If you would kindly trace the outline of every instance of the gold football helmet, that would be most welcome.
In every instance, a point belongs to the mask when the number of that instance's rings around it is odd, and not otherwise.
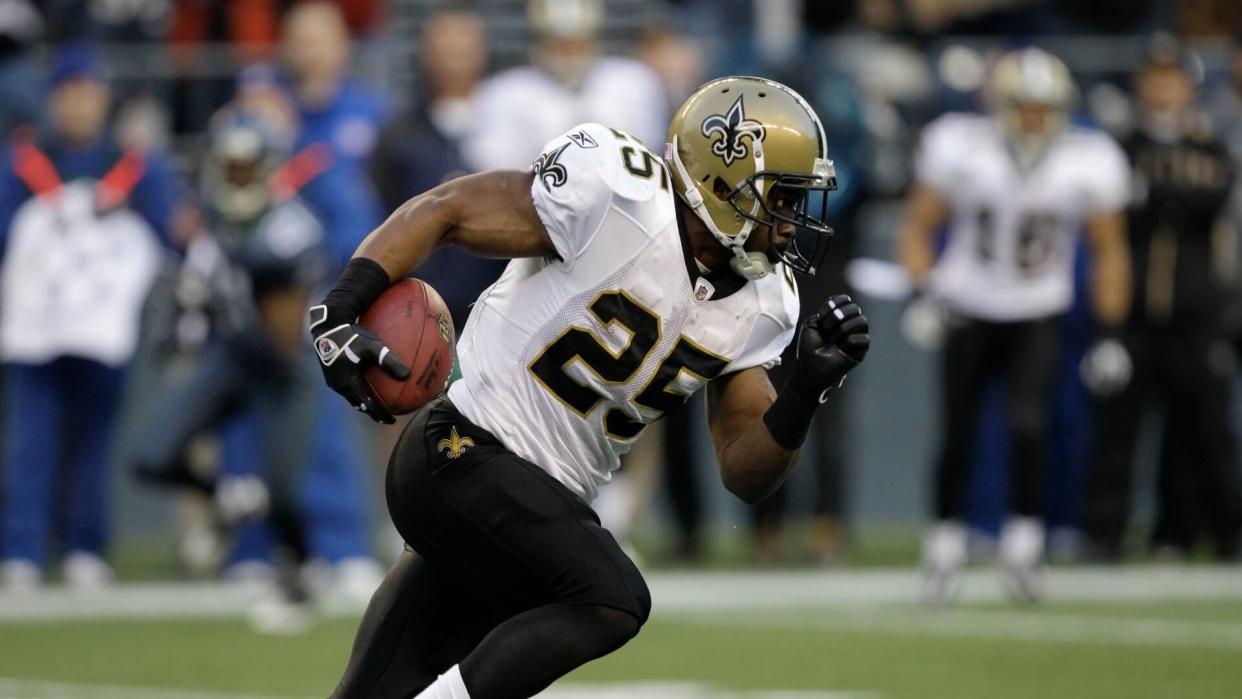
[[[1057,56],[1037,48],[1026,48],[1007,53],[995,65],[985,91],[985,98],[1024,168],[1029,169],[1055,137],[1068,124],[1075,97],[1074,83],[1068,68]]]
[[[827,250],[833,231],[824,221],[827,207],[827,193],[836,189],[835,169],[827,156],[827,144],[822,124],[808,103],[792,89],[773,81],[755,77],[727,77],[708,82],[693,93],[678,110],[670,125],[668,153],[674,189],[683,202],[702,220],[719,242],[733,252],[732,269],[744,278],[757,279],[771,272],[778,259],[799,273],[813,275]],[[785,247],[764,253],[744,250],[745,243],[757,225],[775,225],[782,222],[795,224],[798,232]]]

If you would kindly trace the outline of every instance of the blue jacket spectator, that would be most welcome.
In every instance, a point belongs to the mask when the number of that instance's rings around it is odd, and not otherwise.
[[[0,267],[0,355],[4,362],[5,422],[2,455],[3,493],[0,580],[16,587],[38,585],[49,554],[53,521],[66,523],[59,535],[67,583],[94,588],[112,577],[103,557],[107,538],[107,463],[124,369],[136,348],[140,308],[162,260],[161,239],[168,240],[179,190],[168,166],[153,153],[122,152],[106,134],[109,94],[107,70],[89,47],[73,44],[54,57],[48,106],[51,130],[35,142],[19,142],[0,156],[0,239],[5,253]],[[66,483],[55,484],[55,475],[64,474]]]
[[[362,239],[382,221],[383,212],[366,176],[365,165],[377,142],[380,131],[389,114],[389,108],[385,100],[349,75],[350,44],[346,25],[337,4],[325,2],[305,2],[294,7],[285,18],[282,29],[282,53],[287,71],[286,82],[300,126],[294,146],[295,153],[318,142],[327,145],[331,152],[331,160],[325,172],[302,193],[308,204],[317,210],[325,220],[328,247],[338,265],[343,266]]]

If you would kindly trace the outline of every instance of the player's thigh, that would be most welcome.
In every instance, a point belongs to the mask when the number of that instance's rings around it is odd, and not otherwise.
[[[649,612],[650,596],[641,575],[589,506],[541,469],[504,448],[492,435],[470,424],[446,403],[416,418],[398,444],[388,474],[389,507],[397,527],[418,552],[435,562],[451,565],[487,585],[515,605],[528,607],[551,603],[599,604],[629,612],[644,622]]]
[[[951,432],[971,431],[978,411],[978,403],[989,378],[991,363],[990,325],[976,321],[961,320],[949,329],[941,359],[941,388],[946,416],[944,428]]]
[[[1042,431],[1048,422],[1049,402],[1053,396],[1054,381],[1061,361],[1062,347],[1059,317],[1015,325],[1008,343],[1006,376],[1008,387],[1011,428],[1020,433],[1022,437],[1043,438]]]
[[[360,624],[344,676],[333,695],[333,699],[382,699],[412,696],[432,682],[440,674],[466,657],[490,631],[514,613],[496,603],[488,592],[472,582],[434,565],[407,548],[392,567],[372,598]]]

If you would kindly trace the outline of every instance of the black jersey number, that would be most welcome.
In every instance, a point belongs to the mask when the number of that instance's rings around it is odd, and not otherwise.
[[[1052,257],[1057,221],[1054,215],[1046,214],[1025,214],[1020,222],[1016,243],[1015,260],[1018,269],[1024,272],[1031,272],[1042,266]],[[976,255],[985,262],[991,262],[997,258],[997,240],[998,234],[993,211],[985,207],[980,209],[977,214]]]
[[[669,175],[663,163],[636,139],[623,131],[610,128],[615,137],[624,144],[620,149],[620,153],[623,165],[630,174],[641,179],[648,180],[658,173],[661,187],[665,191],[669,191]]]
[[[604,345],[590,330],[577,326],[570,327],[539,353],[528,367],[543,387],[584,419],[605,396],[571,377],[565,369],[576,359],[600,379],[611,384],[621,384],[631,379],[646,361],[661,335],[659,316],[622,291],[608,291],[600,294],[587,309],[605,326],[619,326],[630,336],[626,346],[616,353]],[[664,358],[651,379],[632,400],[636,404],[662,414],[682,404],[690,395],[672,390],[674,382],[683,371],[705,382],[715,378],[727,366],[729,359],[713,354],[682,335],[670,353]],[[645,424],[631,419],[622,409],[612,408],[603,417],[606,432],[614,438],[628,439],[638,436]]]
[[[635,404],[663,414],[680,406],[689,398],[690,394],[674,391],[674,382],[684,372],[705,383],[719,375],[727,365],[729,360],[714,354],[682,335],[652,378],[633,400]],[[645,423],[634,420],[621,409],[613,407],[605,416],[605,430],[610,436],[621,439],[635,438],[645,427]]]
[[[551,393],[584,418],[604,396],[580,384],[566,373],[567,364],[578,358],[587,368],[605,382],[616,384],[624,383],[639,369],[660,338],[660,320],[658,316],[622,291],[608,291],[600,294],[587,308],[605,326],[618,325],[630,335],[627,345],[616,353],[601,343],[590,330],[577,326],[570,327],[539,354],[529,365],[529,369]]]

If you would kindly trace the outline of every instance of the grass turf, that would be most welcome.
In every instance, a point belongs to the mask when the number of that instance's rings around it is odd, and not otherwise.
[[[938,632],[967,617],[981,617],[1001,622],[1074,620],[1076,627],[1114,629],[1118,621],[1141,619],[1237,630],[1242,638],[1242,602],[1185,601],[1136,604],[1058,604],[1027,612],[991,605],[972,605],[962,610],[931,613],[910,606],[892,605],[850,610],[816,609],[796,614],[742,613],[656,616],[636,639],[619,652],[581,668],[565,681],[575,684],[692,680],[719,690],[859,690],[894,699],[1047,698],[1122,699],[1166,698],[1235,699],[1242,696],[1242,646],[1186,642],[1185,637],[1128,644],[1124,632],[1103,637],[1001,640],[996,633],[947,635]],[[0,624],[0,677],[102,685],[127,685],[286,697],[324,697],[333,686],[346,659],[356,622],[352,619],[325,619],[308,635],[287,638],[254,636],[240,619],[213,620],[87,621]],[[887,622],[870,628],[865,622],[873,613]]]

